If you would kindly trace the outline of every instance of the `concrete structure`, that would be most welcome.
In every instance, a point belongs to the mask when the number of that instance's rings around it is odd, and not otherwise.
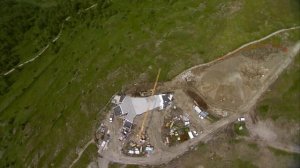
[[[161,94],[152,96],[144,97],[136,97],[115,95],[112,100],[112,103],[116,106],[113,109],[114,115],[117,116],[124,118],[124,122],[123,126],[128,129],[130,130],[132,126],[134,118],[138,115],[140,115],[148,111],[154,110],[155,109],[159,109],[161,110],[167,107],[171,102],[173,98],[173,94]]]

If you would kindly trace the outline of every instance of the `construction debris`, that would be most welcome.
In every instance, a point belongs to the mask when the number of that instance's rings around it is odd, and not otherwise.
[[[110,130],[108,130],[107,126],[103,124],[102,123],[96,132],[95,139],[95,141],[98,147],[98,153],[102,153],[100,152],[107,149],[107,146],[110,140]]]

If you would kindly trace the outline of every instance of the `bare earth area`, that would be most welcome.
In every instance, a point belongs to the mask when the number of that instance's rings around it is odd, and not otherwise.
[[[288,136],[286,135],[292,135],[296,133],[288,132],[287,133],[286,129],[278,128],[271,120],[263,121],[259,121],[256,123],[251,122],[250,120],[246,122],[246,123],[250,133],[250,137],[248,139],[253,141],[257,141],[261,144],[265,145],[288,152],[295,153],[300,153],[300,146],[297,144],[292,143]],[[299,130],[300,126],[299,124],[293,125],[294,128],[290,130],[293,131]]]
[[[230,55],[223,59],[206,64],[197,66],[190,69],[177,76],[174,80],[165,83],[159,86],[158,90],[163,91],[169,91],[171,87],[174,94],[174,103],[189,115],[192,123],[194,123],[196,130],[202,133],[193,139],[184,142],[175,146],[167,147],[162,140],[160,131],[163,121],[163,117],[167,111],[154,111],[149,122],[148,134],[152,145],[154,145],[155,149],[154,153],[145,157],[133,157],[124,155],[121,151],[122,147],[122,142],[118,140],[121,126],[121,122],[117,120],[112,123],[106,123],[111,131],[111,139],[107,150],[101,151],[101,156],[108,161],[126,164],[155,165],[159,165],[170,161],[186,152],[193,146],[197,145],[200,141],[205,142],[212,138],[213,134],[217,132],[225,126],[237,120],[237,118],[251,110],[259,98],[278,77],[281,72],[288,66],[299,51],[300,47],[300,42],[295,44],[291,44],[280,47],[269,44],[243,49],[236,53]],[[201,120],[195,116],[192,107],[194,100],[186,94],[186,90],[191,90],[205,100],[208,106],[208,111],[212,114],[221,118],[221,119],[215,122],[209,122],[206,120]],[[252,133],[262,138],[263,141],[270,142],[277,137],[275,134],[262,124],[258,123],[255,127],[251,127]],[[284,146],[280,146],[289,151],[292,147]],[[299,149],[293,148],[292,152],[299,152]],[[272,146],[279,146],[274,141]]]

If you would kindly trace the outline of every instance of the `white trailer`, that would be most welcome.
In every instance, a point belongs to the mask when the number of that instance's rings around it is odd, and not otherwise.
[[[199,115],[202,110],[198,107],[198,106],[194,105],[194,109]]]
[[[190,139],[193,139],[194,137],[191,131],[189,131],[188,134]]]
[[[245,118],[244,117],[240,117],[239,119],[238,117],[238,121],[245,121]]]

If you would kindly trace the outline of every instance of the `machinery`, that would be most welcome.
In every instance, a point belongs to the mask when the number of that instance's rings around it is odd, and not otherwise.
[[[146,129],[145,131],[146,123],[146,122],[148,118],[148,114],[149,110],[147,110],[147,113],[146,111],[142,122],[141,128],[137,135],[137,137],[139,140],[143,140],[145,139],[145,135]],[[152,92],[151,96],[152,96],[156,93],[155,92],[157,85],[161,70],[162,69],[159,69],[158,74],[157,74],[155,82],[153,87],[151,91]],[[148,109],[150,108],[149,106]]]

